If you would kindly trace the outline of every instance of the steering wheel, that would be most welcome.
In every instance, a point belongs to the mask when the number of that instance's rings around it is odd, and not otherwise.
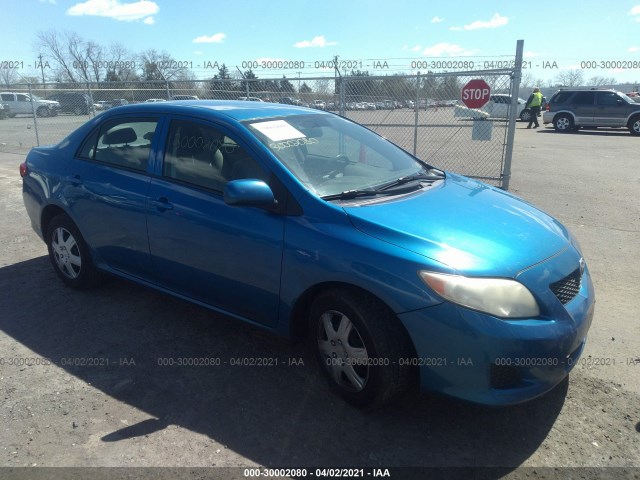
[[[332,169],[328,173],[323,176],[329,179],[335,178],[338,174],[344,173],[345,168],[349,165],[355,164],[357,162],[350,160],[346,154],[339,154],[329,161]]]

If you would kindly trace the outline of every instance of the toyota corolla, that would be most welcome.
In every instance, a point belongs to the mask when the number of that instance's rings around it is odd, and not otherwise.
[[[33,148],[20,168],[23,179],[23,198],[33,227],[46,243],[53,268],[64,283],[75,288],[94,287],[105,273],[136,282],[295,339],[307,339],[330,386],[347,401],[360,406],[380,406],[395,400],[417,382],[421,388],[481,403],[503,405],[527,401],[548,391],[564,379],[582,352],[593,314],[595,292],[578,242],[560,222],[509,193],[429,165],[366,128],[334,114],[295,106],[249,102],[185,101],[138,104],[111,109],[86,123],[56,146]]]

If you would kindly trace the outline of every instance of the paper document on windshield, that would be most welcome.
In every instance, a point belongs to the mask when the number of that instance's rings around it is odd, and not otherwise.
[[[254,123],[250,125],[266,136],[272,141],[280,141],[299,138],[306,138],[306,136],[284,120],[277,120],[273,121]]]

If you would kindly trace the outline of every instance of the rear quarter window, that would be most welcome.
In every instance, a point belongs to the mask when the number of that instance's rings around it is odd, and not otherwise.
[[[554,95],[551,100],[550,103],[555,104],[564,104],[571,95],[571,92],[559,92]]]

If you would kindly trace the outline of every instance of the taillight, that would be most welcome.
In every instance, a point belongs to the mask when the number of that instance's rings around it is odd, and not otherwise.
[[[20,175],[21,177],[25,177],[27,174],[27,166],[26,162],[22,162],[19,167]]]
[[[550,105],[548,102],[546,105],[546,110],[547,112],[551,111]]]

